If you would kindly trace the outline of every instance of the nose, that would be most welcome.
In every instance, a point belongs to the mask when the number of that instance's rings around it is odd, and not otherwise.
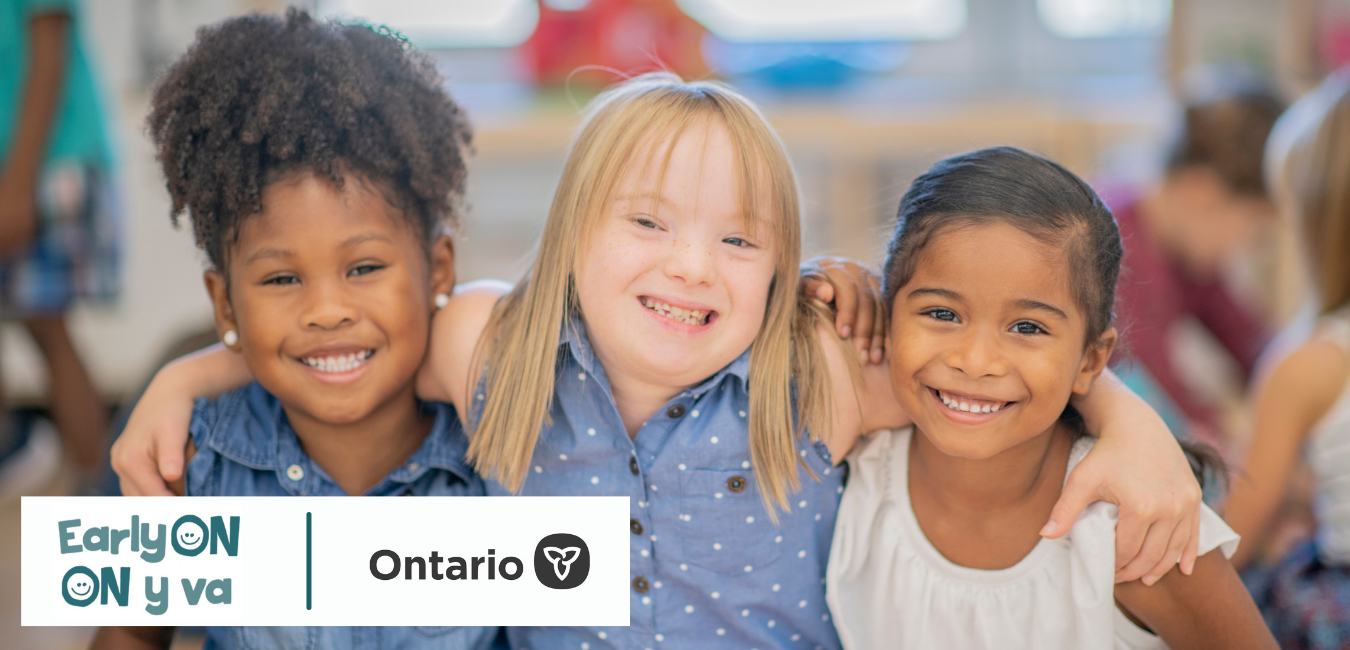
[[[702,244],[690,238],[678,238],[673,240],[664,265],[664,270],[667,276],[678,279],[689,285],[710,284],[717,276],[717,267],[714,247]]]
[[[993,328],[971,327],[958,340],[945,357],[947,365],[972,378],[1006,375],[1008,371],[1008,365],[997,332]]]
[[[305,294],[301,317],[303,326],[308,329],[333,330],[353,324],[359,317],[360,312],[356,301],[348,293],[344,282],[332,280],[317,280],[311,282]]]

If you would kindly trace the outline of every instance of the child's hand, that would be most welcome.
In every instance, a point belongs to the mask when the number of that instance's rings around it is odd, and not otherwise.
[[[111,449],[111,464],[119,477],[123,494],[127,496],[173,496],[165,482],[183,478],[185,450],[195,397],[209,396],[249,383],[251,376],[239,355],[218,346],[174,361],[159,371],[137,404],[123,432]]]
[[[1084,460],[1070,473],[1062,493],[1042,534],[1050,539],[1066,534],[1080,513],[1090,503],[1100,500],[1118,504],[1120,516],[1116,538],[1116,583],[1140,580],[1150,586],[1179,563],[1184,574],[1190,575],[1196,559],[1199,540],[1201,489],[1181,448],[1156,412],[1127,388],[1107,370],[1086,396],[1073,402],[1086,421],[1089,430],[1097,434],[1098,442]]]
[[[836,313],[836,330],[841,338],[852,338],[863,363],[879,363],[884,360],[884,341],[887,325],[888,306],[884,304],[880,286],[881,278],[866,267],[852,260],[836,257],[817,257],[803,262],[800,289],[803,296],[812,297],[833,305]]]

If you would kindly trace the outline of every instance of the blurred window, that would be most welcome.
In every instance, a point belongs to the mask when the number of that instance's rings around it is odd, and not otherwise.
[[[1093,38],[1154,36],[1163,34],[1169,28],[1172,5],[1171,0],[1036,0],[1037,10],[1042,22],[1051,33],[1062,38],[1078,39]]]
[[[967,0],[678,0],[679,6],[719,38],[734,42],[830,42],[920,40],[942,40],[956,37],[966,28]]]
[[[473,48],[514,47],[524,42],[533,32],[540,16],[536,0],[319,0],[320,11],[327,16],[342,18],[356,18],[376,24],[383,24],[402,34],[423,48]],[[583,4],[573,0],[569,4]]]

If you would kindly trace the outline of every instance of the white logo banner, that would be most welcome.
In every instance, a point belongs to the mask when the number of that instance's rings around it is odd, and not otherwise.
[[[23,497],[22,502],[22,625],[531,625],[627,625],[629,621],[629,502],[625,497],[391,497],[307,498],[263,497],[125,498]]]

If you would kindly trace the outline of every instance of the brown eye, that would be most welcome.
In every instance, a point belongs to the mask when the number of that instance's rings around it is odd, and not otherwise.
[[[1024,321],[1014,324],[1011,330],[1016,333],[1026,335],[1035,335],[1048,333],[1038,325],[1034,323]]]

